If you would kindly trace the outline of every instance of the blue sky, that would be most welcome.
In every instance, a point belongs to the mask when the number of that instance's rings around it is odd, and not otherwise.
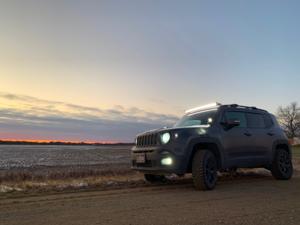
[[[279,105],[286,105],[293,101],[299,101],[300,93],[299,85],[300,81],[300,56],[299,1],[173,1],[80,1],[0,1],[0,70],[2,95],[26,96],[22,101],[14,99],[0,98],[0,110],[26,116],[23,122],[13,123],[13,119],[2,112],[0,134],[4,138],[22,137],[27,139],[110,140],[131,141],[137,132],[158,126],[164,126],[164,118],[168,117],[170,123],[188,108],[216,101],[223,103],[237,103],[247,105],[254,105],[275,112]],[[91,124],[71,122],[77,129],[73,136],[74,127],[70,128],[70,124],[61,119],[58,126],[54,128],[35,118],[28,119],[27,114],[30,107],[30,115],[48,118],[49,113],[33,110],[40,107],[39,101],[47,101],[54,105],[59,102],[54,118],[73,118],[74,114],[70,109],[61,108],[60,103],[92,108],[104,111],[119,110],[122,115],[114,116],[113,121],[128,122],[128,118],[124,119],[124,113],[128,116],[133,108],[138,109],[136,121],[131,118],[129,127],[121,131],[117,128],[112,129],[112,117],[104,124],[96,124],[98,120],[107,120],[97,113],[94,131],[89,131]],[[147,122],[147,113],[163,116]],[[30,132],[24,133],[21,128],[27,129],[30,123]],[[39,99],[28,103],[28,98]],[[145,118],[145,123],[136,122]],[[89,112],[87,117],[94,115]]]

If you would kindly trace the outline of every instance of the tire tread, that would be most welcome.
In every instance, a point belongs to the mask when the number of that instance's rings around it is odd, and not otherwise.
[[[194,155],[192,165],[192,176],[195,189],[200,190],[210,190],[214,188],[215,187],[209,187],[205,182],[204,166],[204,162],[206,154],[212,153],[208,150],[198,150]]]

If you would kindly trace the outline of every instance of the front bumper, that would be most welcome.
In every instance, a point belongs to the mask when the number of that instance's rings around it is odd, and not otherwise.
[[[178,174],[185,174],[185,161],[184,156],[177,152],[171,149],[165,148],[161,146],[151,147],[137,147],[133,147],[131,152],[132,164],[132,169],[140,171],[145,173],[158,174],[169,174],[173,173]],[[172,158],[172,164],[168,165],[163,165],[161,160],[165,158]],[[138,163],[137,158],[140,155],[144,155],[145,159],[144,163]]]

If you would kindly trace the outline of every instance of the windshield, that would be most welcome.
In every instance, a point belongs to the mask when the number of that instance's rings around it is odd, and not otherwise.
[[[217,110],[209,110],[211,111],[206,111],[200,112],[193,114],[183,116],[174,126],[174,127],[178,127],[195,126],[208,126],[212,124],[214,120],[215,115]]]

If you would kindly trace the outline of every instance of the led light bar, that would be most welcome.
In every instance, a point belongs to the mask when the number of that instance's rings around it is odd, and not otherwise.
[[[215,102],[213,103],[207,104],[202,106],[196,107],[185,111],[186,114],[199,111],[209,109],[214,108],[221,105],[220,103]]]

